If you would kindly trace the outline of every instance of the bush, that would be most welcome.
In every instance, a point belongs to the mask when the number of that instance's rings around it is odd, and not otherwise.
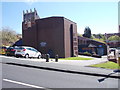
[[[120,37],[116,35],[112,36],[107,39],[110,41],[115,41],[113,40],[119,41],[120,39]]]
[[[101,56],[94,54],[92,54],[88,52],[83,52],[85,53],[79,52],[79,55],[90,56],[98,58],[101,58]]]
[[[90,55],[92,54],[88,52],[84,52],[84,54],[92,56]]]

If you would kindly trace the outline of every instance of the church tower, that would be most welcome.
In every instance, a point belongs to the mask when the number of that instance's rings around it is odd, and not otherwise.
[[[38,19],[39,19],[39,17],[35,8],[34,7],[34,11],[32,12],[31,8],[29,13],[27,9],[25,14],[24,10],[23,13],[23,28],[24,30],[30,27],[33,27],[31,26],[35,24],[35,20]]]

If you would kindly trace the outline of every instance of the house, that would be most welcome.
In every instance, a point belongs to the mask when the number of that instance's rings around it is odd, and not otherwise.
[[[96,54],[102,56],[103,55],[107,55],[107,45],[104,43],[94,40],[93,40],[89,38],[78,36],[78,51],[79,53],[83,53],[87,52],[92,54]]]

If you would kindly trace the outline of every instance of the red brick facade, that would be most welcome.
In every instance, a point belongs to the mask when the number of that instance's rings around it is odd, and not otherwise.
[[[39,50],[42,54],[46,54],[49,53],[51,57],[55,57],[56,53],[57,54],[62,58],[63,57],[67,58],[65,57],[77,56],[78,54],[78,44],[77,31],[77,27],[76,23],[73,22],[63,17],[49,17],[47,18],[46,18],[30,20],[31,21],[29,23],[26,23],[25,19],[22,24],[22,29],[23,41],[23,45],[31,46]],[[28,12],[27,14],[29,14]],[[31,25],[28,25],[29,24]]]

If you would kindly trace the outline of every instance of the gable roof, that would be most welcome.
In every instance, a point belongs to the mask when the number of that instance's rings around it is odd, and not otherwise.
[[[93,44],[89,44],[88,47],[97,47],[97,46]]]

